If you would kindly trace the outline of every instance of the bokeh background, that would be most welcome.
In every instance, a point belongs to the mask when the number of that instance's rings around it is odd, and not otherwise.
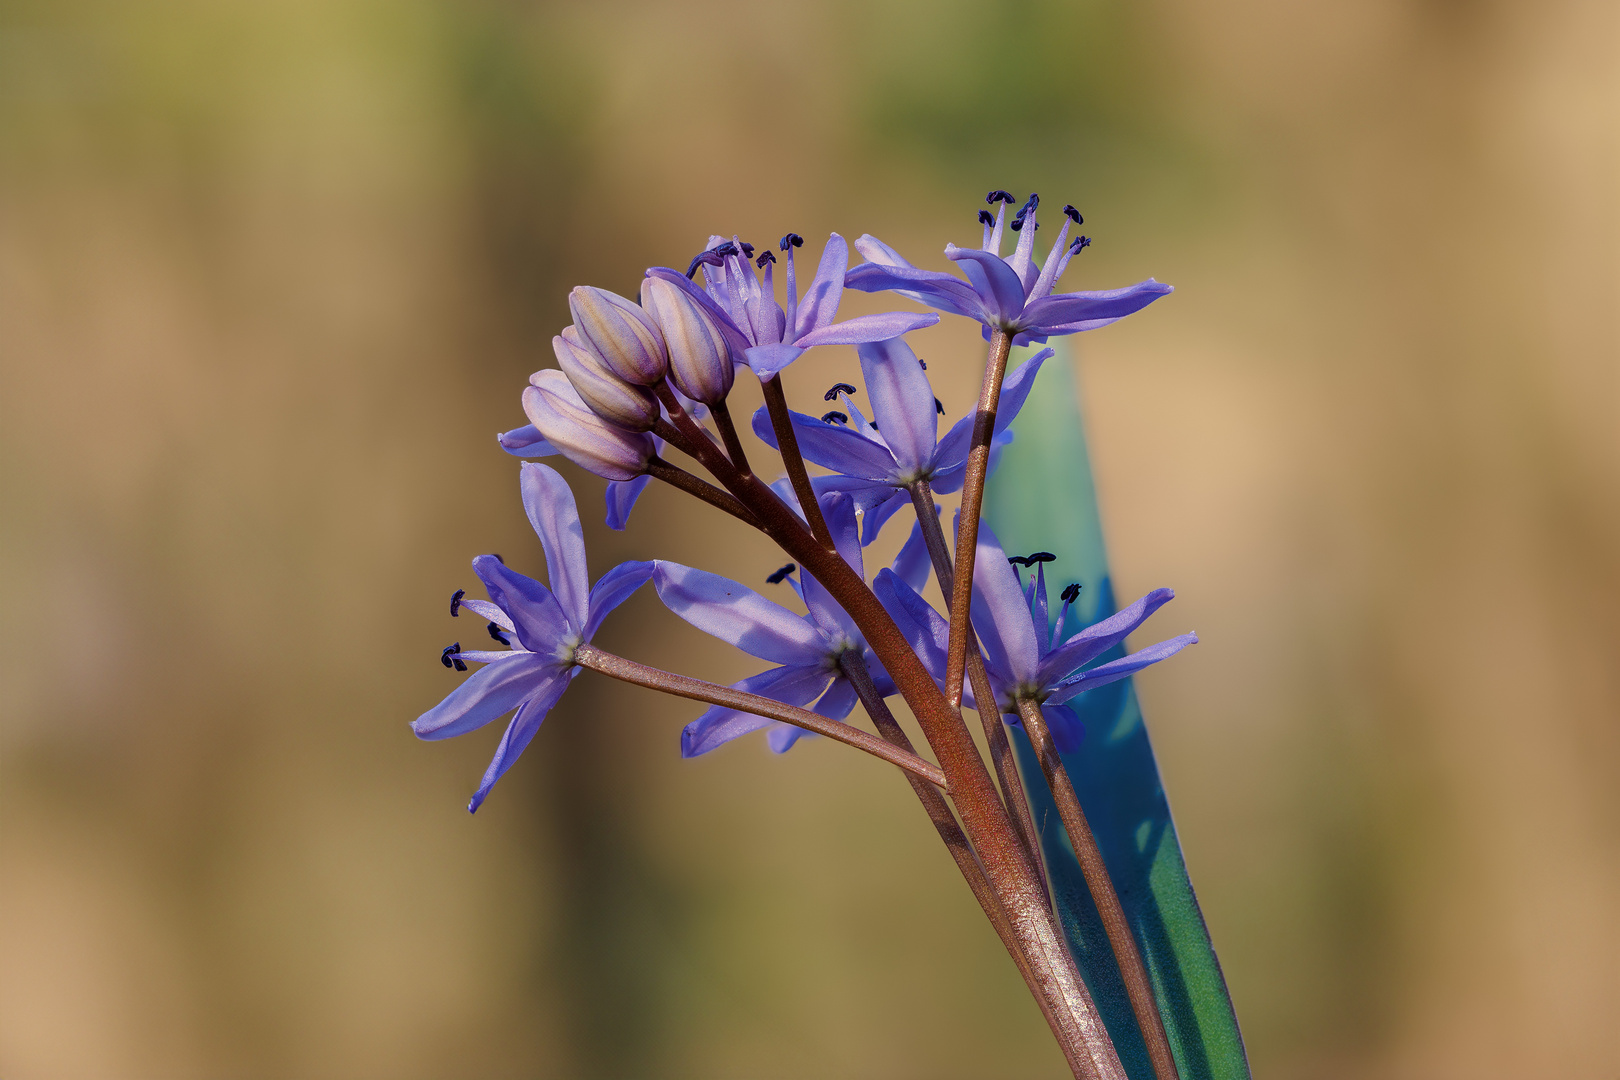
[[[462,810],[499,733],[419,744],[405,724],[454,685],[437,651],[482,629],[444,611],[477,552],[541,569],[496,432],[519,424],[518,389],[548,355],[572,283],[632,291],[643,265],[683,265],[712,232],[879,235],[931,266],[946,241],[977,238],[973,216],[990,186],[1079,203],[1096,240],[1065,281],[1106,288],[1154,275],[1179,290],[1144,314],[1076,342],[1079,377],[1119,592],[1175,585],[1158,637],[1196,627],[1204,643],[1138,680],[1192,871],[1260,1077],[1613,1078],[1620,1067],[1616,771],[1620,693],[1619,9],[1603,0],[909,2],[536,4],[353,0],[239,4],[5,0],[0,17],[0,316],[3,506],[0,522],[0,1072],[9,1078],[940,1077],[1059,1075],[1050,1037],[902,783],[887,769],[820,741],[776,759],[755,740],[689,763],[676,755],[687,706],[585,677],[476,818]],[[742,530],[657,491],[621,535],[600,527],[601,483],[568,470],[592,528],[593,566],[657,554],[754,580],[781,561]],[[750,661],[688,631],[643,594],[609,626],[609,647],[712,679],[747,674]],[[968,408],[981,354],[973,332],[948,325],[918,336],[948,410]],[[855,368],[845,349],[793,367],[788,392],[802,403]]]

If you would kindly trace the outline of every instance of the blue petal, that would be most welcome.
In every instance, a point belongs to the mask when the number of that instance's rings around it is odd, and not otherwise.
[[[441,702],[412,722],[413,732],[424,741],[446,739],[477,729],[499,718],[539,692],[560,674],[557,667],[530,653],[514,653],[480,668],[467,678]]]
[[[512,719],[477,790],[470,800],[468,807],[469,813],[476,812],[494,785],[515,762],[533,738],[547,714],[564,693],[576,672],[561,673],[539,694],[527,701]]]
[[[575,631],[583,631],[588,616],[589,578],[582,529],[575,501],[567,482],[553,469],[540,463],[527,463],[521,467],[520,487],[525,511],[540,540],[547,562],[550,588]]]
[[[910,533],[891,567],[892,571],[914,589],[921,590],[927,583],[932,566],[931,558],[920,522],[914,522]]]
[[[574,630],[556,599],[546,587],[533,579],[509,569],[496,556],[484,555],[474,559],[472,565],[493,601],[512,618],[516,635],[525,648],[544,657],[553,656],[562,640]]]
[[[1095,659],[1123,640],[1156,611],[1175,596],[1168,587],[1154,590],[1109,617],[1079,631],[1042,660],[1037,677],[1041,685],[1051,684]]]
[[[629,516],[640,495],[652,478],[645,474],[632,480],[626,481],[615,481],[608,483],[606,488],[607,526],[619,532],[626,528]]]
[[[959,487],[971,444],[974,415],[968,415],[959,420],[940,440],[935,456],[938,478],[932,485],[938,493],[951,493]],[[994,430],[996,436],[1002,436],[1022,409],[1043,363],[1055,354],[1052,349],[1044,349],[1012,370],[1004,380],[999,399]],[[941,480],[954,486],[941,487]]]
[[[1069,707],[1048,701],[1040,706],[1044,721],[1060,754],[1069,754],[1079,749],[1085,733],[1084,725]],[[1017,714],[1007,714],[1007,721],[1014,726],[1023,727],[1021,719]]]
[[[977,293],[969,284],[948,273],[910,268],[887,267],[868,262],[849,270],[845,280],[846,288],[868,292],[891,291],[935,308],[977,320],[983,318],[984,306]]]
[[[1155,300],[1174,291],[1171,286],[1149,279],[1134,285],[1115,290],[1056,294],[1031,303],[1019,321],[1024,327],[1048,334],[1068,333],[1102,326],[1140,310]]]
[[[1142,669],[1169,657],[1184,648],[1199,641],[1195,633],[1188,633],[1144,648],[1124,657],[1081,672],[1056,685],[1047,700],[1061,703],[1082,692],[1125,678]]]
[[[932,313],[889,312],[860,316],[813,331],[799,338],[796,344],[804,348],[838,344],[858,344],[895,338],[911,331],[937,325],[940,316]]]
[[[1033,681],[1040,662],[1040,657],[1033,624],[1017,576],[992,531],[981,523],[975,559],[972,622],[980,637],[988,657],[993,658],[1014,682],[1023,683]]]
[[[797,310],[793,337],[795,341],[832,323],[841,299],[848,260],[848,244],[838,233],[832,233],[825,248],[816,273],[807,288]]]
[[[1009,321],[1017,318],[1024,308],[1025,292],[1024,286],[1017,273],[1001,257],[979,250],[948,245],[945,252],[947,257],[962,264],[964,270],[976,284],[978,293],[990,314],[1002,320]]]
[[[690,758],[706,753],[729,741],[780,722],[754,714],[717,706],[707,710],[683,729],[681,737],[681,756]],[[813,665],[798,665],[775,668],[732,684],[735,689],[762,696],[790,705],[806,706],[820,694],[832,677],[832,673],[819,664]]]
[[[864,573],[854,500],[844,492],[834,492],[819,498],[824,518],[837,550],[846,563],[864,582]],[[865,642],[853,621],[817,578],[807,572],[802,577],[802,596],[814,620],[829,640],[847,639],[852,641]]]
[[[760,380],[768,380],[787,367],[803,353],[806,349],[793,344],[777,343],[750,347],[745,354],[748,366]]]
[[[673,284],[685,292],[694,303],[703,308],[715,322],[736,358],[742,358],[753,343],[727,312],[709,294],[689,280],[681,272],[665,267],[654,267],[646,271],[647,276],[660,278]]]
[[[863,344],[858,349],[866,387],[876,423],[902,475],[919,473],[933,463],[937,436],[937,409],[931,385],[915,353],[901,338]]]
[[[561,451],[543,438],[535,424],[528,424],[521,427],[498,435],[498,441],[504,451],[517,457],[536,457],[558,455]]]
[[[591,641],[606,616],[649,580],[653,573],[654,565],[652,561],[630,561],[618,565],[602,576],[591,589],[588,602],[588,615],[581,641]]]
[[[870,234],[863,234],[855,243],[855,248],[869,262],[880,266],[907,269],[917,269],[912,264],[891,247]]]
[[[888,478],[895,472],[895,461],[887,446],[867,438],[848,427],[823,421],[805,414],[791,413],[801,453],[806,459],[843,475],[876,481]],[[756,412],[753,422],[754,432],[771,447],[777,448],[775,433],[765,409]]]
[[[670,610],[690,624],[761,659],[785,665],[819,664],[828,647],[822,633],[808,620],[728,578],[659,559],[655,564],[654,583],[660,598]]]
[[[862,543],[868,545],[876,540],[882,528],[892,516],[904,507],[910,505],[910,497],[905,489],[889,488],[890,493],[886,498],[870,503],[863,508]]]

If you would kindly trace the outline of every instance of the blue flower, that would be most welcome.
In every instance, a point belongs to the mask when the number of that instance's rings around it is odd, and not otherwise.
[[[506,567],[497,555],[478,556],[472,566],[488,591],[490,602],[464,599],[459,591],[452,601],[452,615],[464,607],[490,621],[489,633],[507,649],[463,652],[457,644],[445,650],[444,663],[464,671],[467,661],[484,665],[446,698],[411,724],[420,739],[439,740],[470,732],[516,710],[468,809],[475,812],[496,782],[518,758],[580,668],[573,663],[576,648],[590,641],[606,616],[652,576],[652,562],[621,563],[590,587],[582,530],[573,495],[560,474],[543,464],[527,463],[520,469],[523,504],[544,550],[551,588]]]
[[[1043,563],[1051,557],[1044,552],[1019,561],[1036,563],[1036,576],[1026,587],[991,531],[981,524],[976,560],[972,621],[984,651],[987,673],[996,695],[996,707],[1016,725],[1019,700],[1037,701],[1060,752],[1076,750],[1084,731],[1079,719],[1063,704],[1079,693],[1118,680],[1168,657],[1198,640],[1195,633],[1185,634],[1089,668],[1175,595],[1171,589],[1157,588],[1115,614],[1064,639],[1065,624],[1079,587],[1067,589],[1055,624],[1050,622]],[[907,618],[896,621],[936,680],[944,678],[948,624],[904,579],[888,569],[879,574],[873,590],[888,610],[903,612]],[[970,692],[964,699],[976,708]]]
[[[858,695],[838,664],[842,652],[860,650],[880,693],[887,696],[896,692],[887,674],[848,615],[812,576],[804,573],[802,582],[793,579],[791,565],[772,578],[789,582],[800,595],[810,613],[801,616],[737,582],[712,573],[661,560],[655,563],[653,578],[658,595],[670,610],[692,625],[759,658],[780,665],[734,684],[737,689],[800,707],[807,707],[832,720],[843,720],[852,710]],[[681,750],[686,758],[706,753],[729,741],[761,729],[769,729],[768,743],[775,752],[785,752],[807,733],[803,729],[751,714],[717,706],[709,709],[682,730]],[[839,553],[859,575],[863,573],[852,500],[835,492],[822,500],[822,508]]]
[[[938,438],[939,406],[921,362],[902,339],[862,344],[858,349],[875,422],[869,423],[849,396],[849,386],[834,387],[846,411],[820,419],[794,412],[792,416],[801,452],[806,459],[831,470],[836,476],[815,478],[815,489],[850,492],[863,514],[863,543],[870,544],[890,517],[911,500],[906,486],[922,478],[938,493],[954,493],[963,482],[973,429],[973,415],[965,416]],[[1008,375],[1003,385],[995,425],[996,449],[1012,440],[1008,426],[1021,410],[1041,366],[1052,354],[1050,348],[1029,359]],[[763,408],[753,415],[753,431],[768,444],[777,447],[773,425]]]
[[[890,290],[934,308],[980,321],[987,337],[994,328],[1014,334],[1014,345],[1046,342],[1047,338],[1100,327],[1133,313],[1173,289],[1151,279],[1118,290],[1053,294],[1053,288],[1075,254],[1091,243],[1086,236],[1067,243],[1071,220],[1078,224],[1081,216],[1071,207],[1065,207],[1065,221],[1043,267],[1033,260],[1038,196],[1032,194],[1011,225],[1020,235],[1013,255],[1001,257],[1006,207],[1014,197],[1003,191],[992,191],[986,201],[1000,205],[994,220],[987,211],[980,211],[983,239],[981,249],[965,249],[949,243],[944,253],[962,266],[967,281],[948,273],[919,269],[872,235],[863,235],[854,246],[868,261],[848,272],[845,287],[870,292]]]
[[[773,272],[776,256],[768,250],[751,262],[753,246],[713,235],[708,249],[696,258],[688,274],[703,268],[705,286],[700,288],[677,270],[659,267],[646,272],[685,289],[720,325],[738,362],[745,362],[761,380],[773,377],[811,347],[832,344],[857,344],[897,337],[909,331],[936,324],[939,316],[897,312],[860,316],[838,324],[833,321],[841,300],[848,261],[848,243],[836,233],[831,234],[815,275],[802,297],[798,294],[793,252],[804,240],[791,232],[778,243],[786,261],[785,310],[776,300]],[[756,273],[756,264],[764,269],[763,286]]]

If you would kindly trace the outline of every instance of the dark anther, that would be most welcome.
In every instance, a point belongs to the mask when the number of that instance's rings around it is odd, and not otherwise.
[[[790,562],[768,575],[766,579],[769,584],[779,584],[797,569],[796,564]]]
[[[1071,604],[1076,600],[1081,590],[1081,586],[1077,583],[1072,583],[1063,590],[1061,596],[1064,601]]]
[[[467,671],[467,665],[456,656],[461,650],[460,642],[456,642],[442,650],[441,661],[446,668],[453,668],[459,671]]]
[[[840,411],[834,410],[824,414],[821,418],[822,422],[829,423],[848,424],[848,415]]]
[[[840,382],[834,384],[824,395],[824,401],[830,402],[836,400],[840,393],[849,394],[857,393],[857,387],[847,383]]]
[[[758,267],[763,268],[768,264],[773,264],[777,261],[775,255],[771,251],[767,250],[761,253],[755,261]]]
[[[937,397],[933,400],[936,406],[936,411],[938,415],[944,415],[945,411],[943,405]]]
[[[987,204],[993,205],[998,202],[1003,202],[1009,204],[1016,202],[1016,197],[1009,192],[1000,189],[996,189],[989,192],[986,197]]]
[[[723,265],[725,253],[720,246],[703,252],[693,259],[686,274],[689,279],[693,279],[700,265],[707,265],[719,267]],[[728,244],[721,247],[732,246]]]
[[[491,553],[491,557],[493,557],[504,566],[504,558],[498,553]]]
[[[487,631],[491,638],[503,645],[510,645],[509,641],[504,635],[502,628],[496,623],[492,621],[487,624]]]
[[[804,242],[802,236],[790,232],[782,237],[779,243],[779,249],[784,252],[788,251],[790,247],[802,247]]]
[[[1090,246],[1092,242],[1090,238],[1086,236],[1079,236],[1070,246],[1070,255],[1075,255],[1085,248]]]
[[[737,255],[740,252],[737,243],[730,241],[725,241],[711,250],[723,258]]]
[[[994,221],[993,217],[989,211],[981,209],[978,213],[978,221],[986,226],[993,225]]]
[[[921,366],[922,370],[927,370],[927,364],[925,360],[919,358],[919,363]]]
[[[752,259],[754,254],[755,246],[746,242],[741,242],[740,247],[744,258]]]
[[[1079,211],[1071,204],[1066,204],[1063,209],[1063,213],[1071,219],[1077,225],[1083,224],[1083,217]]]
[[[450,603],[450,615],[454,617],[458,616],[461,602],[465,595],[466,589],[457,589],[453,594]]]
[[[1038,208],[1040,201],[1039,193],[1032,193],[1018,212],[1018,217],[1024,217],[1030,212]]]
[[[1053,553],[1041,551],[1033,553],[1027,557],[1026,565],[1032,565],[1042,563],[1052,562],[1056,560],[1057,556]]]
[[[1007,556],[1008,562],[1014,565],[1027,566],[1029,565],[1029,561],[1026,557],[1020,556]]]

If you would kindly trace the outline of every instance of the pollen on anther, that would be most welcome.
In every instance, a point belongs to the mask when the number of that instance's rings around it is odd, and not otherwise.
[[[934,403],[936,407],[936,411],[938,415],[944,415],[945,411],[943,405],[940,400],[936,396]]]
[[[1007,559],[1010,564],[1028,567],[1029,563],[1029,558],[1022,556],[1007,556]]]
[[[848,383],[838,382],[833,385],[824,395],[824,401],[830,402],[836,400],[840,393],[847,394],[853,394],[858,392],[857,387]]]
[[[840,411],[834,410],[828,412],[821,417],[822,422],[827,423],[848,424],[848,415]]]
[[[1075,224],[1079,225],[1084,223],[1083,217],[1079,211],[1071,204],[1066,204],[1063,209],[1063,213],[1071,219]]]
[[[1071,255],[1077,254],[1085,248],[1090,246],[1092,242],[1090,238],[1086,236],[1081,236],[1071,243],[1069,250]]]
[[[1003,202],[1009,204],[1016,202],[1016,197],[1009,192],[1001,189],[996,189],[989,192],[986,197],[987,204],[993,205],[998,202]]]
[[[802,247],[804,242],[802,237],[798,234],[790,232],[782,237],[779,243],[779,249],[786,252],[792,247]]]
[[[509,641],[504,635],[502,628],[496,623],[492,621],[487,624],[487,631],[492,639],[504,645],[510,645]]]
[[[758,267],[763,268],[768,264],[773,264],[777,261],[775,255],[770,250],[764,250],[755,261]]]
[[[1072,583],[1063,590],[1061,595],[1062,599],[1067,603],[1073,604],[1081,591],[1081,586],[1077,583]]]
[[[1039,563],[1053,562],[1057,558],[1055,554],[1043,551],[1039,551],[1027,556],[1026,565],[1033,565]]]
[[[919,358],[919,363],[923,371],[927,371],[928,366],[925,360]]]
[[[983,224],[988,225],[993,225],[994,221],[993,217],[988,210],[981,209],[978,213],[978,221]]]
[[[466,589],[457,589],[453,594],[450,603],[450,615],[454,617],[458,616],[461,602],[465,595]]]
[[[770,584],[779,584],[797,569],[796,564],[790,562],[768,575],[766,581]]]
[[[441,654],[441,662],[445,668],[457,667],[457,670],[466,670],[464,662],[454,658],[461,650],[460,642],[456,642],[444,648]]]
[[[740,242],[740,247],[744,258],[752,259],[754,254],[755,246],[746,242]]]

